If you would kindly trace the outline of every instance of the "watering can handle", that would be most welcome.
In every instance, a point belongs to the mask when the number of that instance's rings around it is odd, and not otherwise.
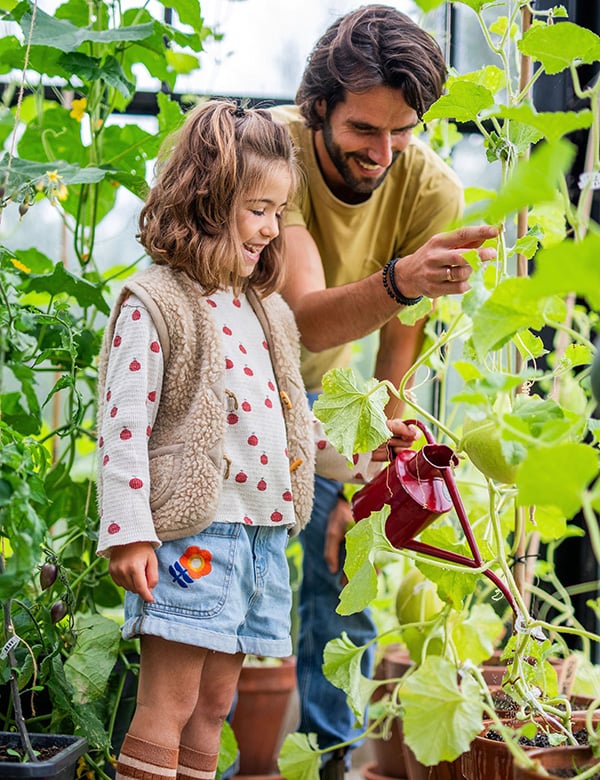
[[[429,430],[421,421],[414,419],[403,420],[405,424],[411,426],[415,426],[419,428],[423,433],[426,439],[429,444],[436,444],[435,440],[433,436]]]

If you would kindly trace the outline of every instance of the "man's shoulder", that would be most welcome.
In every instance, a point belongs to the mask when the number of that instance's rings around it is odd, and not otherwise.
[[[269,110],[276,121],[286,125],[296,145],[301,147],[303,142],[312,131],[307,126],[304,119],[296,105],[280,105],[270,108]]]

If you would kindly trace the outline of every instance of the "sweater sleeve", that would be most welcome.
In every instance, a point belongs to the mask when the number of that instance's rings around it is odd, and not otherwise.
[[[316,473],[323,477],[336,480],[340,482],[347,482],[363,484],[373,479],[386,464],[372,461],[371,452],[355,454],[351,462],[346,459],[326,438],[322,424],[319,420],[313,417],[313,433],[316,446],[316,460],[315,467]]]
[[[103,490],[99,539],[97,553],[109,557],[111,547],[147,540],[156,547],[160,545],[154,526],[150,509],[150,492],[148,442],[159,404],[163,372],[163,354],[155,325],[147,310],[136,296],[131,295],[123,303],[115,327],[107,364],[106,391],[103,419],[99,421],[98,456],[103,478]]]

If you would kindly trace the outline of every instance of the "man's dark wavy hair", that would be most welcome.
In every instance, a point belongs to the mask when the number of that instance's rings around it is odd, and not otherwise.
[[[389,6],[374,4],[361,7],[335,21],[318,41],[309,57],[295,100],[308,126],[318,131],[322,125],[322,117],[317,113],[316,104],[321,98],[326,101],[328,116],[337,104],[344,101],[346,92],[360,93],[376,86],[384,86],[401,90],[408,105],[415,110],[420,120],[430,106],[440,97],[447,75],[447,69],[441,49],[433,37],[404,14]]]

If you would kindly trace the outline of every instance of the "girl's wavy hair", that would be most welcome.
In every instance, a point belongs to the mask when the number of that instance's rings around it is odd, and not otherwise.
[[[155,263],[180,269],[199,282],[207,295],[217,290],[232,287],[237,294],[250,284],[265,296],[280,287],[283,271],[283,233],[271,241],[263,250],[250,280],[240,272],[245,266],[242,244],[237,228],[236,216],[242,200],[258,195],[267,178],[285,171],[291,175],[293,192],[298,181],[293,144],[286,127],[276,122],[268,111],[260,109],[243,109],[230,100],[211,100],[197,106],[188,113],[182,127],[161,145],[156,168],[156,181],[140,213],[138,239]]]
[[[308,59],[295,100],[308,126],[315,130],[322,128],[323,119],[316,111],[317,101],[325,99],[327,117],[339,102],[343,102],[347,92],[360,93],[376,86],[384,86],[401,90],[408,105],[415,110],[420,120],[429,107],[440,97],[447,77],[447,69],[441,49],[433,37],[404,14],[389,6],[374,4],[361,7],[335,21],[318,41]]]

